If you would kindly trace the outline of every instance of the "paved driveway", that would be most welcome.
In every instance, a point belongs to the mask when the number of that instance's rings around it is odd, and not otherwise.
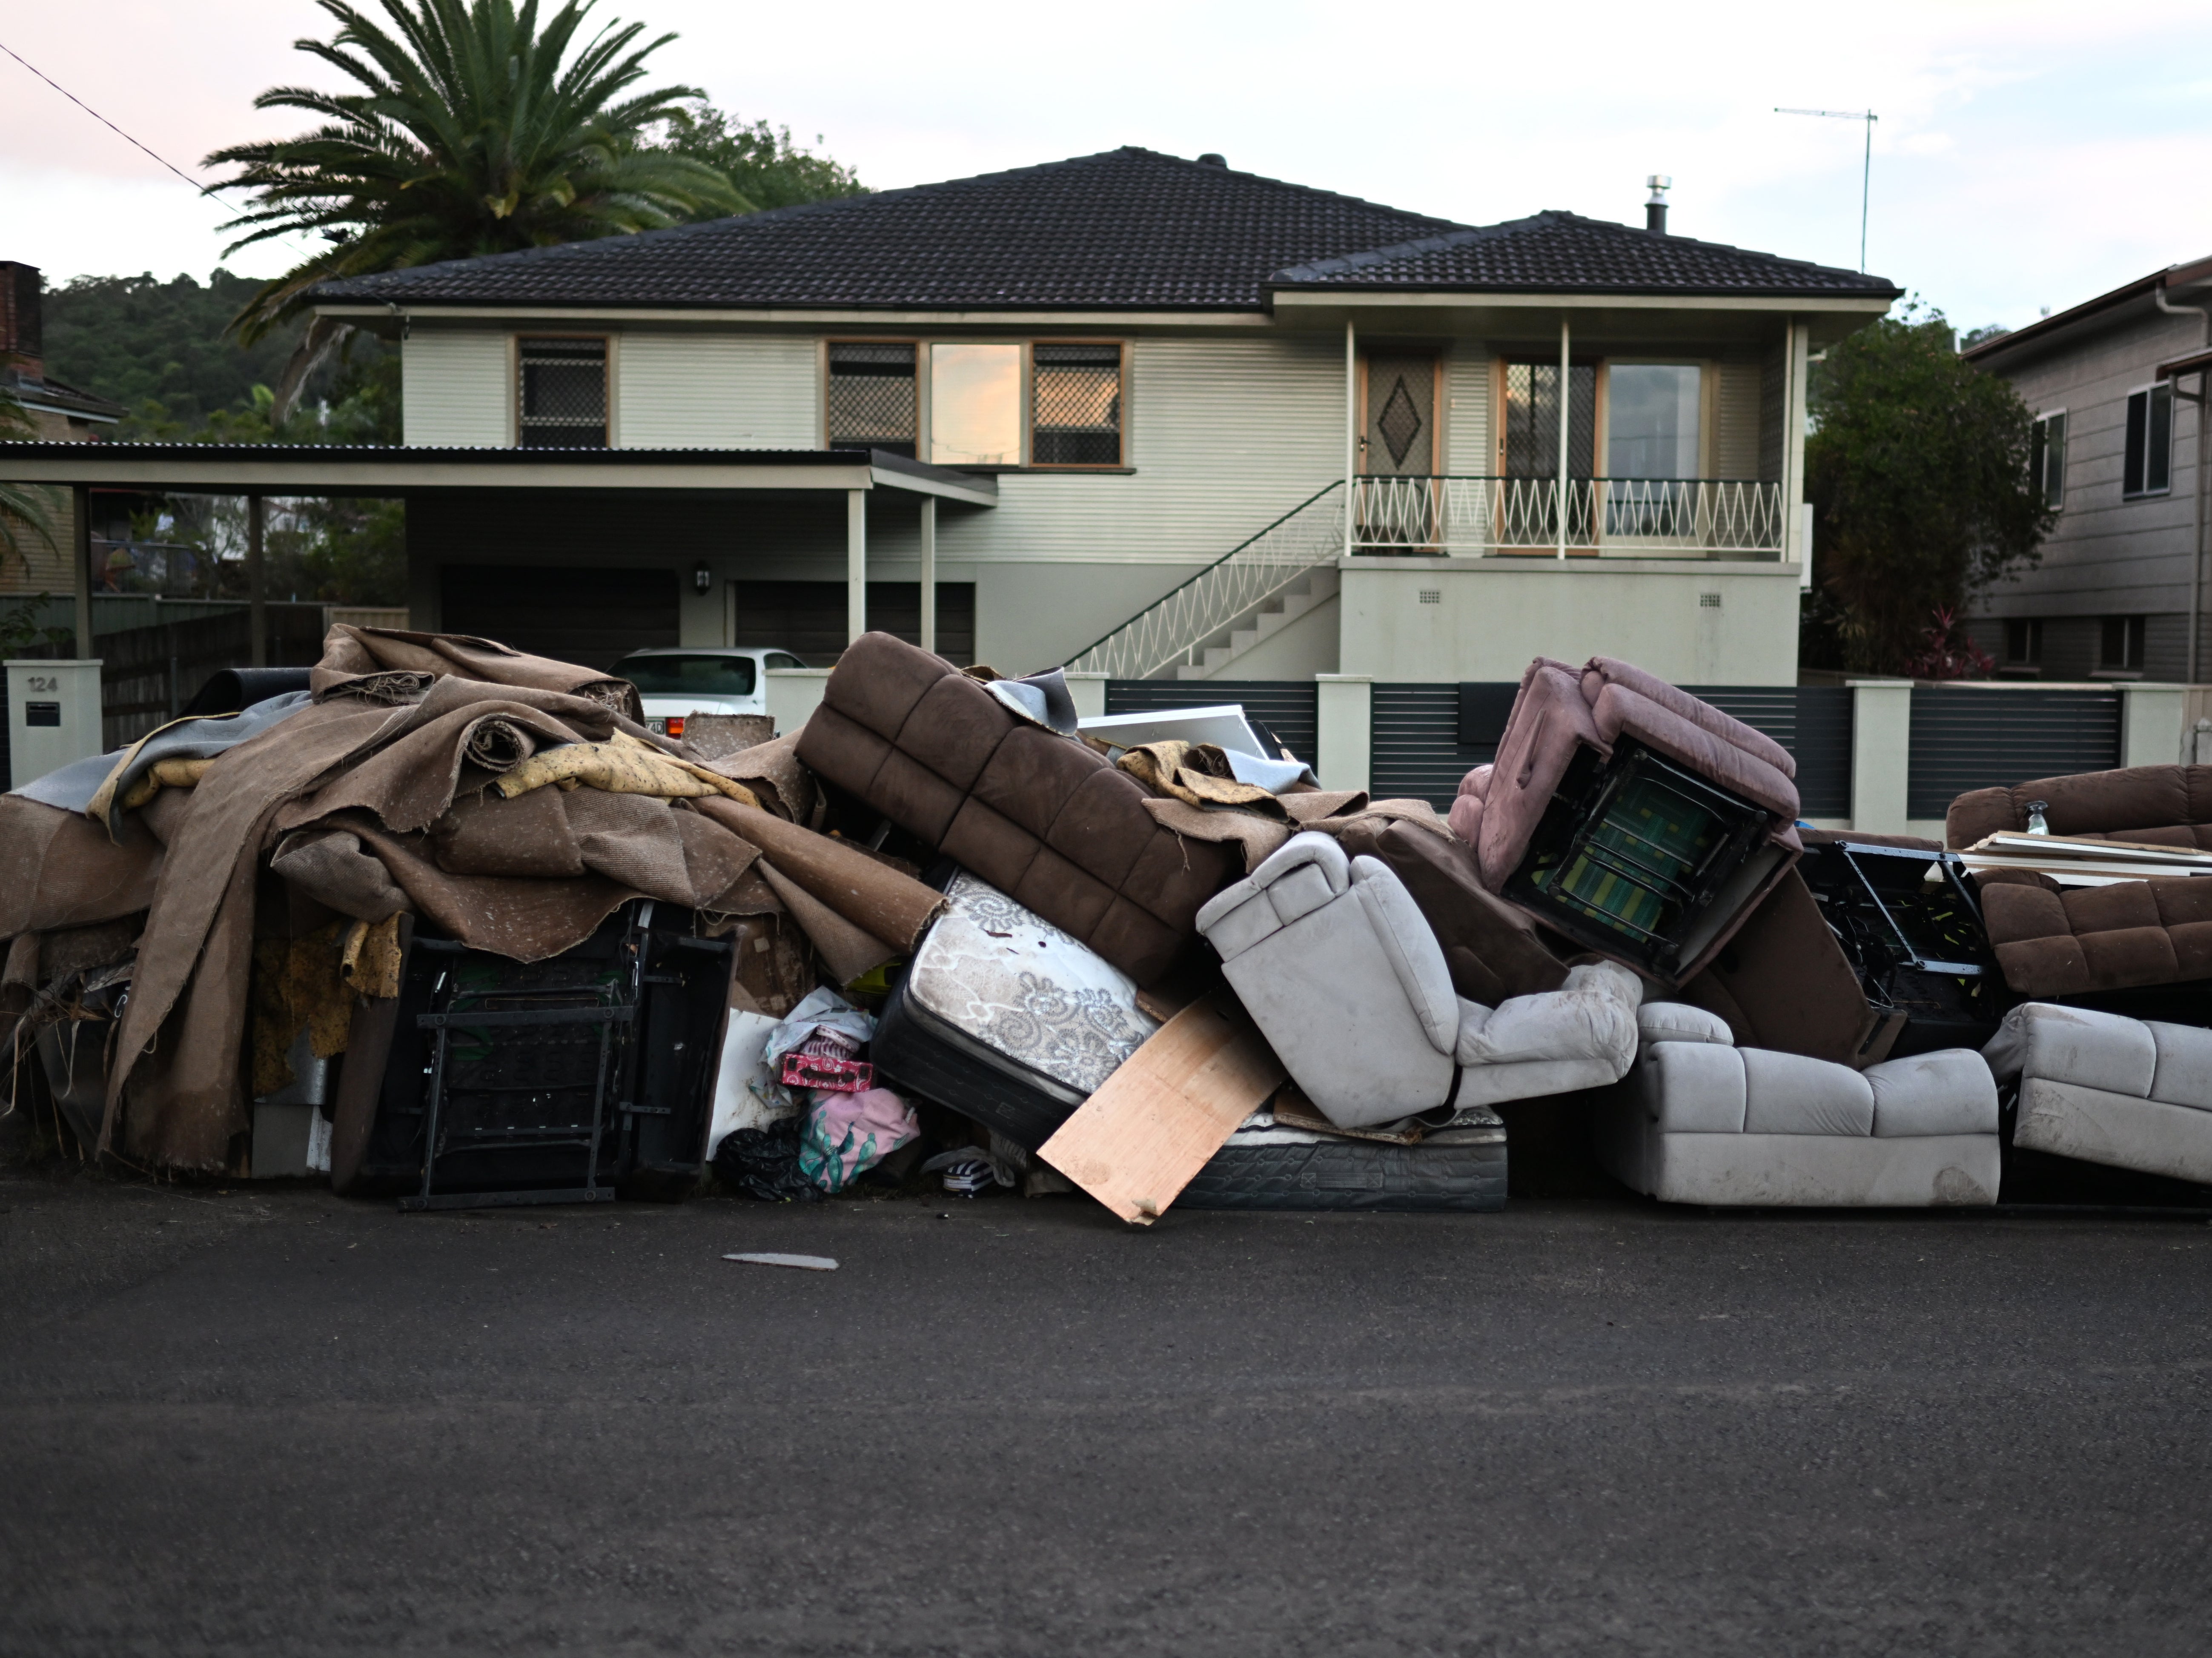
[[[1523,1204],[1491,1218],[1172,1215],[1133,1234],[1078,1199],[694,1206],[412,1218],[304,1190],[194,1192],[16,1179],[0,1194],[0,1652],[1048,1654],[2193,1654],[2212,1643],[2212,1228],[2194,1221],[1990,1217],[1720,1217],[1604,1202]],[[829,1253],[834,1275],[728,1264],[732,1248]]]

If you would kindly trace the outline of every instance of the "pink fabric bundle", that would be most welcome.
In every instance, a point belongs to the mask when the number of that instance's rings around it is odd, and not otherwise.
[[[816,1091],[811,1097],[798,1157],[800,1171],[826,1193],[836,1193],[918,1134],[918,1123],[911,1106],[890,1089],[872,1088],[860,1091]]]

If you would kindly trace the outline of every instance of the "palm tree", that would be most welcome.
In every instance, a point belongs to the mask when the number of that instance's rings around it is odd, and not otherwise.
[[[305,312],[308,290],[325,280],[674,225],[712,210],[750,210],[721,171],[647,144],[642,131],[704,94],[682,85],[632,93],[649,55],[677,37],[668,33],[632,49],[644,26],[612,21],[579,44],[590,0],[565,0],[540,27],[537,0],[377,0],[389,28],[345,0],[316,0],[340,26],[332,41],[298,40],[295,46],[338,70],[361,89],[332,94],[301,87],[275,87],[256,99],[257,108],[294,108],[323,118],[325,125],[295,139],[229,147],[203,163],[240,169],[220,187],[252,190],[256,204],[226,227],[249,230],[228,252],[283,235],[317,236],[331,245],[263,287],[230,325],[246,343]],[[344,325],[316,318],[277,387],[276,422],[283,423],[308,371],[344,336]]]
[[[28,561],[17,525],[26,526],[51,549],[54,544],[52,524],[46,507],[47,492],[39,487],[0,483],[0,554]],[[13,393],[0,386],[0,440],[35,440],[40,434]]]

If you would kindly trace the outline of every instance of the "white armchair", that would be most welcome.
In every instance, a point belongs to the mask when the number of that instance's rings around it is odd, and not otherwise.
[[[1571,969],[1561,990],[1509,999],[1493,1009],[1455,997],[1441,947],[1395,873],[1374,857],[1349,858],[1332,837],[1309,831],[1295,836],[1244,879],[1222,890],[1198,913],[1197,927],[1222,957],[1224,975],[1306,1096],[1337,1126],[1353,1128],[1393,1121],[1443,1104],[1484,1105],[1611,1084],[1624,1073],[1634,1057],[1640,981],[1619,965],[1599,962]]]

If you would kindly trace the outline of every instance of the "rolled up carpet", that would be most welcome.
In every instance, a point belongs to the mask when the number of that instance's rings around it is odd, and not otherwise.
[[[729,799],[698,799],[691,807],[760,847],[775,870],[837,914],[901,953],[909,952],[945,902],[941,894],[849,845],[782,819],[760,807]]]
[[[480,721],[470,730],[464,750],[469,762],[484,770],[497,774],[508,773],[532,757],[539,749],[536,737],[515,721],[493,715]]]

